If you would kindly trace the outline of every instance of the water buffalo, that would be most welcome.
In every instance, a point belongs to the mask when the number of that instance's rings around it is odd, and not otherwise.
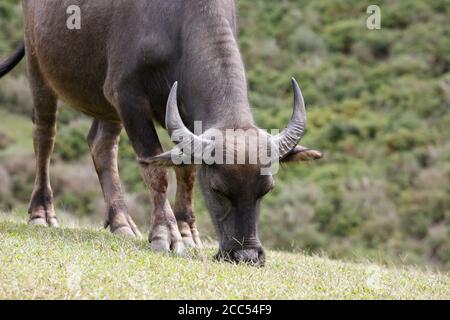
[[[95,120],[86,138],[102,188],[107,209],[107,225],[113,233],[139,237],[140,233],[127,211],[117,165],[118,142],[121,131],[125,128],[138,159],[143,179],[150,190],[153,205],[152,224],[149,240],[153,250],[181,253],[186,246],[202,247],[195,221],[193,193],[197,171],[205,199],[220,240],[219,258],[259,265],[264,263],[265,257],[258,235],[258,220],[260,201],[274,186],[273,176],[260,174],[261,164],[222,164],[201,162],[195,165],[186,163],[175,165],[169,153],[164,153],[155,130],[155,124],[162,124],[172,134],[176,132],[185,134],[192,141],[207,145],[214,144],[207,134],[210,130],[255,129],[258,136],[262,134],[255,124],[249,102],[245,70],[238,44],[238,23],[235,0],[46,0],[32,1],[22,0],[25,23],[25,44],[0,66],[0,75],[6,74],[26,55],[34,104],[33,133],[36,158],[36,181],[30,204],[30,224],[37,225],[58,226],[49,177],[49,164],[55,141],[57,105],[59,99]],[[297,146],[305,130],[306,114],[302,95],[297,83],[293,80],[295,99],[293,116],[286,129],[276,136],[265,136],[278,146],[277,161],[294,162],[322,158],[321,152]],[[172,211],[167,194],[169,166],[175,169],[177,182],[176,200]],[[81,12],[80,28],[67,28],[67,7],[77,5]],[[199,135],[192,133],[195,121],[201,121],[203,128]],[[231,150],[235,144],[224,140],[222,149]]]

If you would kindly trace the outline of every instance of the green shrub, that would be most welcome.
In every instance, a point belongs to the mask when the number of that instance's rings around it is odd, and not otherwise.
[[[72,161],[77,160],[86,155],[89,154],[89,150],[86,138],[89,131],[90,122],[82,121],[74,121],[76,122],[69,124],[71,125],[60,126],[56,141],[55,152],[62,160],[67,161]]]

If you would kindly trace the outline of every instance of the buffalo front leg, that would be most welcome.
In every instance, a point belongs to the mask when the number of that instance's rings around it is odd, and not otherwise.
[[[194,210],[194,193],[196,174],[196,166],[184,166],[182,167],[176,167],[175,169],[177,181],[177,189],[174,210],[178,225],[184,244],[189,247],[203,248],[199,233],[196,226]]]
[[[151,200],[153,204],[153,210],[151,228],[149,239],[152,249],[156,251],[167,252],[171,250],[179,255],[184,251],[184,246],[173,211],[168,200],[168,172],[166,168],[149,166],[150,165],[140,164],[140,168],[141,174],[146,185],[150,191]],[[121,119],[136,154],[138,158],[149,158],[160,154],[163,150],[156,132],[149,110],[150,110],[146,96],[132,91],[126,91],[119,94],[106,94],[119,111]],[[121,92],[119,88],[112,92]]]
[[[105,226],[109,226],[112,234],[127,235],[140,238],[141,234],[128,212],[124,199],[124,195],[120,179],[117,160],[118,154],[118,148],[122,126],[120,123],[107,122],[94,120],[87,139],[93,160],[102,189],[107,211],[107,218]]]
[[[182,253],[184,249],[182,238],[177,223],[177,221],[171,208],[168,198],[167,190],[168,186],[168,174],[167,169],[159,167],[144,166],[141,170],[144,180],[151,191],[151,195],[153,204],[152,227],[149,237],[152,249],[156,251],[166,252],[171,250],[178,254]]]

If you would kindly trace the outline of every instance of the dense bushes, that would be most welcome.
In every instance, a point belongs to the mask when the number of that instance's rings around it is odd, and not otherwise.
[[[283,128],[291,115],[292,95],[289,80],[294,75],[301,85],[308,107],[308,131],[302,144],[324,150],[327,158],[319,162],[285,167],[277,177],[277,188],[266,200],[262,209],[261,238],[266,245],[289,250],[325,251],[334,257],[362,255],[387,260],[450,267],[450,130],[450,7],[447,1],[383,1],[379,3],[382,11],[382,30],[372,32],[366,28],[366,2],[353,0],[328,1],[324,0],[254,1],[239,1],[241,33],[240,42],[247,69],[251,101],[258,124],[265,128]],[[58,206],[79,216],[97,214],[97,220],[102,213],[101,196],[85,143],[89,121],[66,108],[61,108],[59,134],[53,162],[58,167],[54,175]],[[5,131],[0,137],[0,201],[2,210],[27,202],[32,186],[32,166],[26,165],[20,170],[14,170],[11,146],[21,145],[22,137]],[[124,134],[120,147],[120,166],[132,212],[136,214],[140,223],[149,222],[145,217],[151,211],[128,138]],[[24,81],[22,65],[13,76],[3,79],[0,86],[0,105],[11,112],[26,115],[31,114],[31,101]],[[14,0],[6,0],[0,6],[0,56],[10,52],[22,37],[20,12]],[[199,195],[196,205],[203,234],[214,234],[203,203]],[[165,147],[172,146],[164,136]],[[80,169],[84,174],[72,174]]]
[[[90,124],[86,121],[74,121],[59,128],[55,149],[56,153],[60,156],[62,160],[66,161],[70,161],[79,160],[83,156],[89,153],[88,146],[86,140],[87,132],[89,132]]]
[[[325,150],[326,160],[305,167],[290,168],[280,174],[277,191],[263,208],[263,218],[271,223],[262,226],[263,237],[277,246],[313,250],[325,249],[331,254],[338,256],[362,252],[379,257],[380,249],[393,259],[418,263],[424,259],[431,263],[448,265],[448,248],[450,244],[448,185],[449,173],[445,158],[449,137],[449,80],[448,60],[450,53],[447,7],[442,0],[429,4],[423,1],[406,1],[380,4],[382,12],[382,30],[369,32],[365,27],[367,5],[360,1],[289,1],[278,3],[242,4],[243,50],[248,69],[252,100],[259,123],[269,128],[282,126],[288,120],[290,109],[290,93],[287,78],[294,74],[300,82],[309,107],[309,127],[304,143]],[[261,43],[270,43],[271,53],[257,54]],[[307,197],[313,191],[317,197]]]

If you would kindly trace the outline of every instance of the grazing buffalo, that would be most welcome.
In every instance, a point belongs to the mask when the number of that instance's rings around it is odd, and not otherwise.
[[[127,211],[117,165],[117,155],[120,132],[125,128],[139,161],[142,176],[150,191],[153,204],[152,225],[149,240],[154,250],[181,253],[185,246],[202,247],[194,216],[193,192],[197,171],[205,199],[220,240],[219,258],[263,266],[265,257],[258,235],[258,220],[260,201],[274,186],[273,175],[261,174],[262,162],[233,164],[212,163],[196,158],[195,164],[174,162],[172,151],[164,154],[154,124],[161,124],[173,135],[184,136],[181,140],[230,153],[235,151],[237,143],[229,139],[220,141],[210,137],[209,132],[224,132],[229,129],[251,130],[277,147],[276,158],[281,162],[295,162],[321,158],[321,152],[296,146],[305,131],[306,117],[302,94],[294,79],[293,84],[295,98],[292,118],[286,129],[277,135],[270,135],[257,128],[250,108],[245,71],[238,44],[238,23],[235,0],[44,0],[34,1],[22,0],[25,25],[25,44],[0,66],[0,75],[6,74],[26,55],[30,82],[34,101],[33,132],[36,161],[36,180],[30,204],[30,224],[37,225],[58,226],[54,208],[49,176],[49,164],[55,141],[57,105],[59,99],[94,119],[87,140],[102,188],[107,209],[107,225],[113,233],[139,237],[140,233]],[[168,167],[173,167],[176,173],[177,191],[173,211],[168,199]],[[80,28],[68,28],[68,6],[78,6],[81,15]],[[251,145],[241,133],[234,136],[250,149]],[[202,132],[194,134],[194,123],[201,120]],[[253,156],[248,150],[245,159]]]

